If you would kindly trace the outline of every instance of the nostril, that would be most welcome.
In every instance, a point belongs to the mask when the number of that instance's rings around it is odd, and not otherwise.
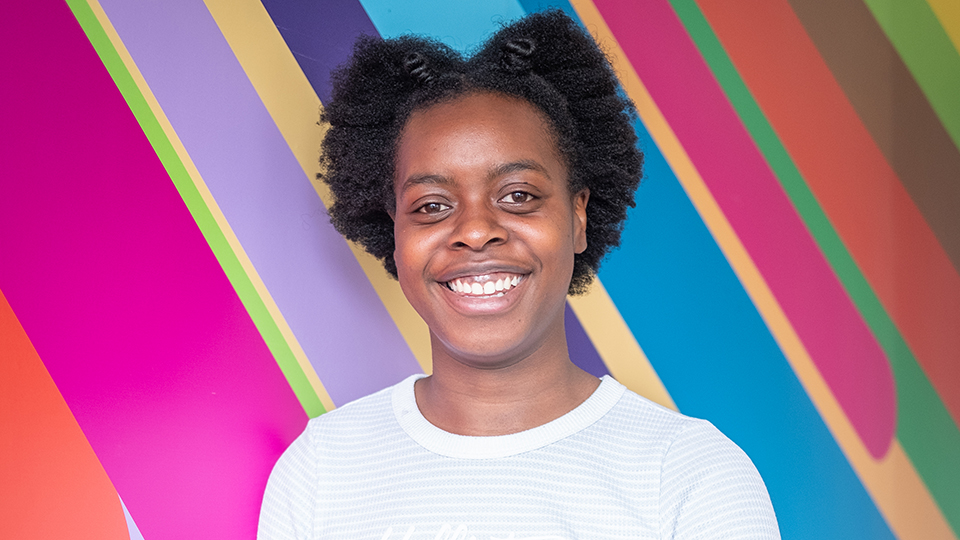
[[[475,240],[456,240],[451,243],[451,247],[455,249],[464,249],[462,248],[479,250],[489,246],[501,245],[506,242],[506,238],[502,236],[496,236],[483,239],[483,238]]]
[[[490,215],[477,215],[480,213],[472,213],[472,215],[463,215],[461,219],[453,231],[450,240],[450,245],[456,249],[466,248],[479,250],[491,245],[504,244],[508,235],[502,224]]]

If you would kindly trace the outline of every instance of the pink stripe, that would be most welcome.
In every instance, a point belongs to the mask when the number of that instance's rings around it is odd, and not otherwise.
[[[273,462],[307,421],[304,413],[128,107],[64,2],[60,1],[16,2],[0,23],[0,50],[9,52],[4,66],[14,75],[4,82],[3,194],[0,198],[0,285],[99,458],[146,538],[253,538],[261,493]]]
[[[870,452],[878,459],[886,453],[896,427],[896,402],[894,380],[885,355],[828,264],[710,72],[667,0],[650,0],[642,3],[595,0],[595,3],[645,85],[660,108],[787,315],[812,358]]]

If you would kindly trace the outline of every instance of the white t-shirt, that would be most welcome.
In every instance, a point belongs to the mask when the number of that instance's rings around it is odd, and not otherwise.
[[[417,375],[399,384],[346,405],[310,421],[304,433],[285,452],[270,475],[260,517],[259,540],[351,539],[396,540],[696,539],[779,539],[775,515],[763,482],[748,456],[708,422],[687,417],[635,395],[611,377],[604,377],[598,389],[573,411],[544,425],[515,434],[486,437],[457,436],[433,426],[420,413],[413,394]]]

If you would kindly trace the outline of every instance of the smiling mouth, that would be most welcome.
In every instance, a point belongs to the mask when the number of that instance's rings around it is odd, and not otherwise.
[[[524,276],[517,274],[504,274],[497,276],[488,275],[478,276],[472,276],[455,279],[444,284],[448,288],[452,291],[465,296],[478,297],[501,296],[524,280]]]

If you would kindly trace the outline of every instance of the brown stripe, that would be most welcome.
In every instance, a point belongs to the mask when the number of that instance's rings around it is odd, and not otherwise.
[[[788,0],[857,113],[928,223],[956,269],[960,272],[960,151],[953,143],[917,84],[862,0]]]

